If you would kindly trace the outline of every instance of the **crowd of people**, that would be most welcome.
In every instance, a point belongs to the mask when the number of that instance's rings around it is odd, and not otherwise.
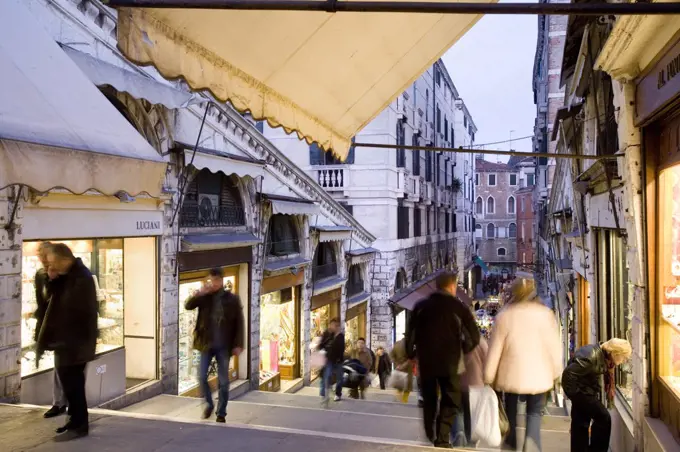
[[[400,400],[407,401],[417,375],[423,413],[423,426],[429,441],[437,448],[477,447],[480,435],[475,433],[475,406],[471,406],[471,392],[484,387],[491,387],[499,399],[499,407],[508,423],[502,437],[503,449],[541,452],[541,424],[548,398],[560,380],[565,394],[572,401],[571,448],[573,452],[608,452],[612,421],[605,406],[606,398],[613,398],[614,368],[629,359],[632,351],[630,343],[623,339],[614,338],[604,343],[587,345],[576,351],[563,369],[559,329],[553,312],[539,301],[532,281],[517,278],[504,288],[505,303],[496,316],[489,342],[485,339],[470,308],[457,299],[457,274],[445,273],[436,279],[437,291],[417,304],[411,314],[405,337],[396,343],[389,355],[381,346],[374,355],[370,350],[363,352],[362,366],[377,373],[381,390],[387,387],[390,373],[396,371],[405,374],[406,381],[400,385]],[[321,394],[328,405],[327,391],[332,378],[336,378],[336,402],[341,400],[347,358],[344,354],[344,337],[338,320],[334,319],[316,348],[327,356],[321,383]],[[522,446],[518,443],[518,406],[521,401],[526,403],[526,432]],[[600,378],[604,378],[605,400],[601,399]],[[365,342],[362,338],[357,349],[366,350]],[[368,385],[364,380],[362,394]]]

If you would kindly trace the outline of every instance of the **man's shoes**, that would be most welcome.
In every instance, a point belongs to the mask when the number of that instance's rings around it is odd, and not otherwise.
[[[341,401],[341,397],[336,395],[334,398],[334,401],[337,402]]]
[[[212,416],[214,409],[214,407],[212,406],[206,406],[204,409],[202,417],[202,419],[208,419]]]
[[[52,406],[49,410],[44,413],[43,417],[47,419],[48,418],[52,418],[60,415],[65,413],[68,407],[64,406],[58,406],[54,405],[56,406]]]
[[[56,429],[55,432],[60,435],[63,434],[69,434],[69,436],[74,438],[86,436],[89,434],[89,425],[85,424],[77,426],[68,421],[65,425]]]
[[[216,416],[216,422],[219,423],[226,423],[226,419],[225,416],[218,416],[220,415]]]
[[[436,442],[435,444],[434,442],[434,447],[437,448],[454,449],[454,448],[450,443],[446,442]]]

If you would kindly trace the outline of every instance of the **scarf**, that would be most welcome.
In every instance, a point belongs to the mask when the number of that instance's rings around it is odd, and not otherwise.
[[[613,402],[615,394],[615,365],[613,361],[606,355],[605,360],[606,370],[604,375],[605,391],[608,402]]]

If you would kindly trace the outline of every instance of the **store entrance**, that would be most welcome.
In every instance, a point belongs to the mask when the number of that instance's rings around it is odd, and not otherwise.
[[[285,392],[295,386],[300,378],[300,296],[301,290],[300,285],[264,294],[260,298],[260,348],[259,389],[263,391],[278,392]]]

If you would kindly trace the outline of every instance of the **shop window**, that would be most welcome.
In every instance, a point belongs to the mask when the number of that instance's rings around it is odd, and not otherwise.
[[[631,341],[631,305],[628,295],[628,274],[626,266],[625,247],[623,239],[613,230],[597,230],[597,256],[598,260],[597,273],[598,306],[602,309],[601,315],[606,321],[603,340],[616,337]],[[629,364],[625,364],[616,368],[616,387],[632,407],[632,375]]]
[[[193,336],[198,314],[198,309],[188,311],[184,308],[186,301],[201,289],[208,275],[206,271],[180,275],[179,294],[179,306],[178,367],[178,395],[198,395],[198,380],[200,360],[200,353],[193,348]],[[223,280],[224,289],[238,294],[238,267],[223,268],[224,276]],[[230,361],[230,380],[235,380],[238,375],[238,367],[237,360],[232,357]],[[215,384],[217,380],[217,376],[213,376],[208,379]]]
[[[512,196],[510,196],[507,201],[507,213],[510,214],[515,214],[515,198]]]
[[[268,254],[274,256],[284,256],[300,252],[299,240],[295,223],[293,217],[287,215],[277,214],[271,217],[269,222],[267,238],[267,246]]]
[[[516,238],[517,236],[517,225],[514,223],[510,223],[509,226],[508,230],[509,232],[509,238]]]
[[[491,214],[495,213],[495,202],[494,198],[490,196],[487,200],[487,214]]]
[[[364,281],[362,273],[361,265],[352,265],[350,268],[349,277],[347,285],[347,298],[357,294],[364,292]]]
[[[337,274],[337,263],[334,249],[332,243],[320,243],[316,249],[313,261],[313,267],[312,271],[313,275],[313,280],[316,281],[338,275]]]
[[[298,356],[297,351],[299,347],[299,329],[298,314],[299,300],[297,288],[288,288],[265,294],[260,297],[260,365],[259,374],[261,390],[276,391],[280,388],[280,379],[289,380],[299,377]]]
[[[480,215],[484,214],[483,213],[483,201],[481,197],[478,197],[476,201],[476,213]]]
[[[180,227],[205,227],[238,226],[245,225],[245,213],[237,183],[235,178],[226,176],[222,173],[211,173],[208,169],[203,169],[196,176],[189,185],[182,205],[180,217]]]
[[[158,377],[155,361],[156,339],[156,296],[155,273],[156,251],[155,238],[149,237],[124,238],[53,241],[67,245],[92,273],[99,306],[99,335],[96,346],[97,356],[126,346],[126,357],[131,357],[123,375],[131,381],[140,382]],[[37,299],[34,283],[36,272],[42,267],[38,257],[39,242],[23,242],[22,275],[21,376],[26,377],[47,371],[54,367],[54,356],[52,351],[45,352],[36,369],[34,340],[37,326],[34,314],[37,308]],[[134,356],[137,352],[145,356]]]
[[[487,226],[487,238],[495,238],[495,226],[493,223],[489,223]]]

